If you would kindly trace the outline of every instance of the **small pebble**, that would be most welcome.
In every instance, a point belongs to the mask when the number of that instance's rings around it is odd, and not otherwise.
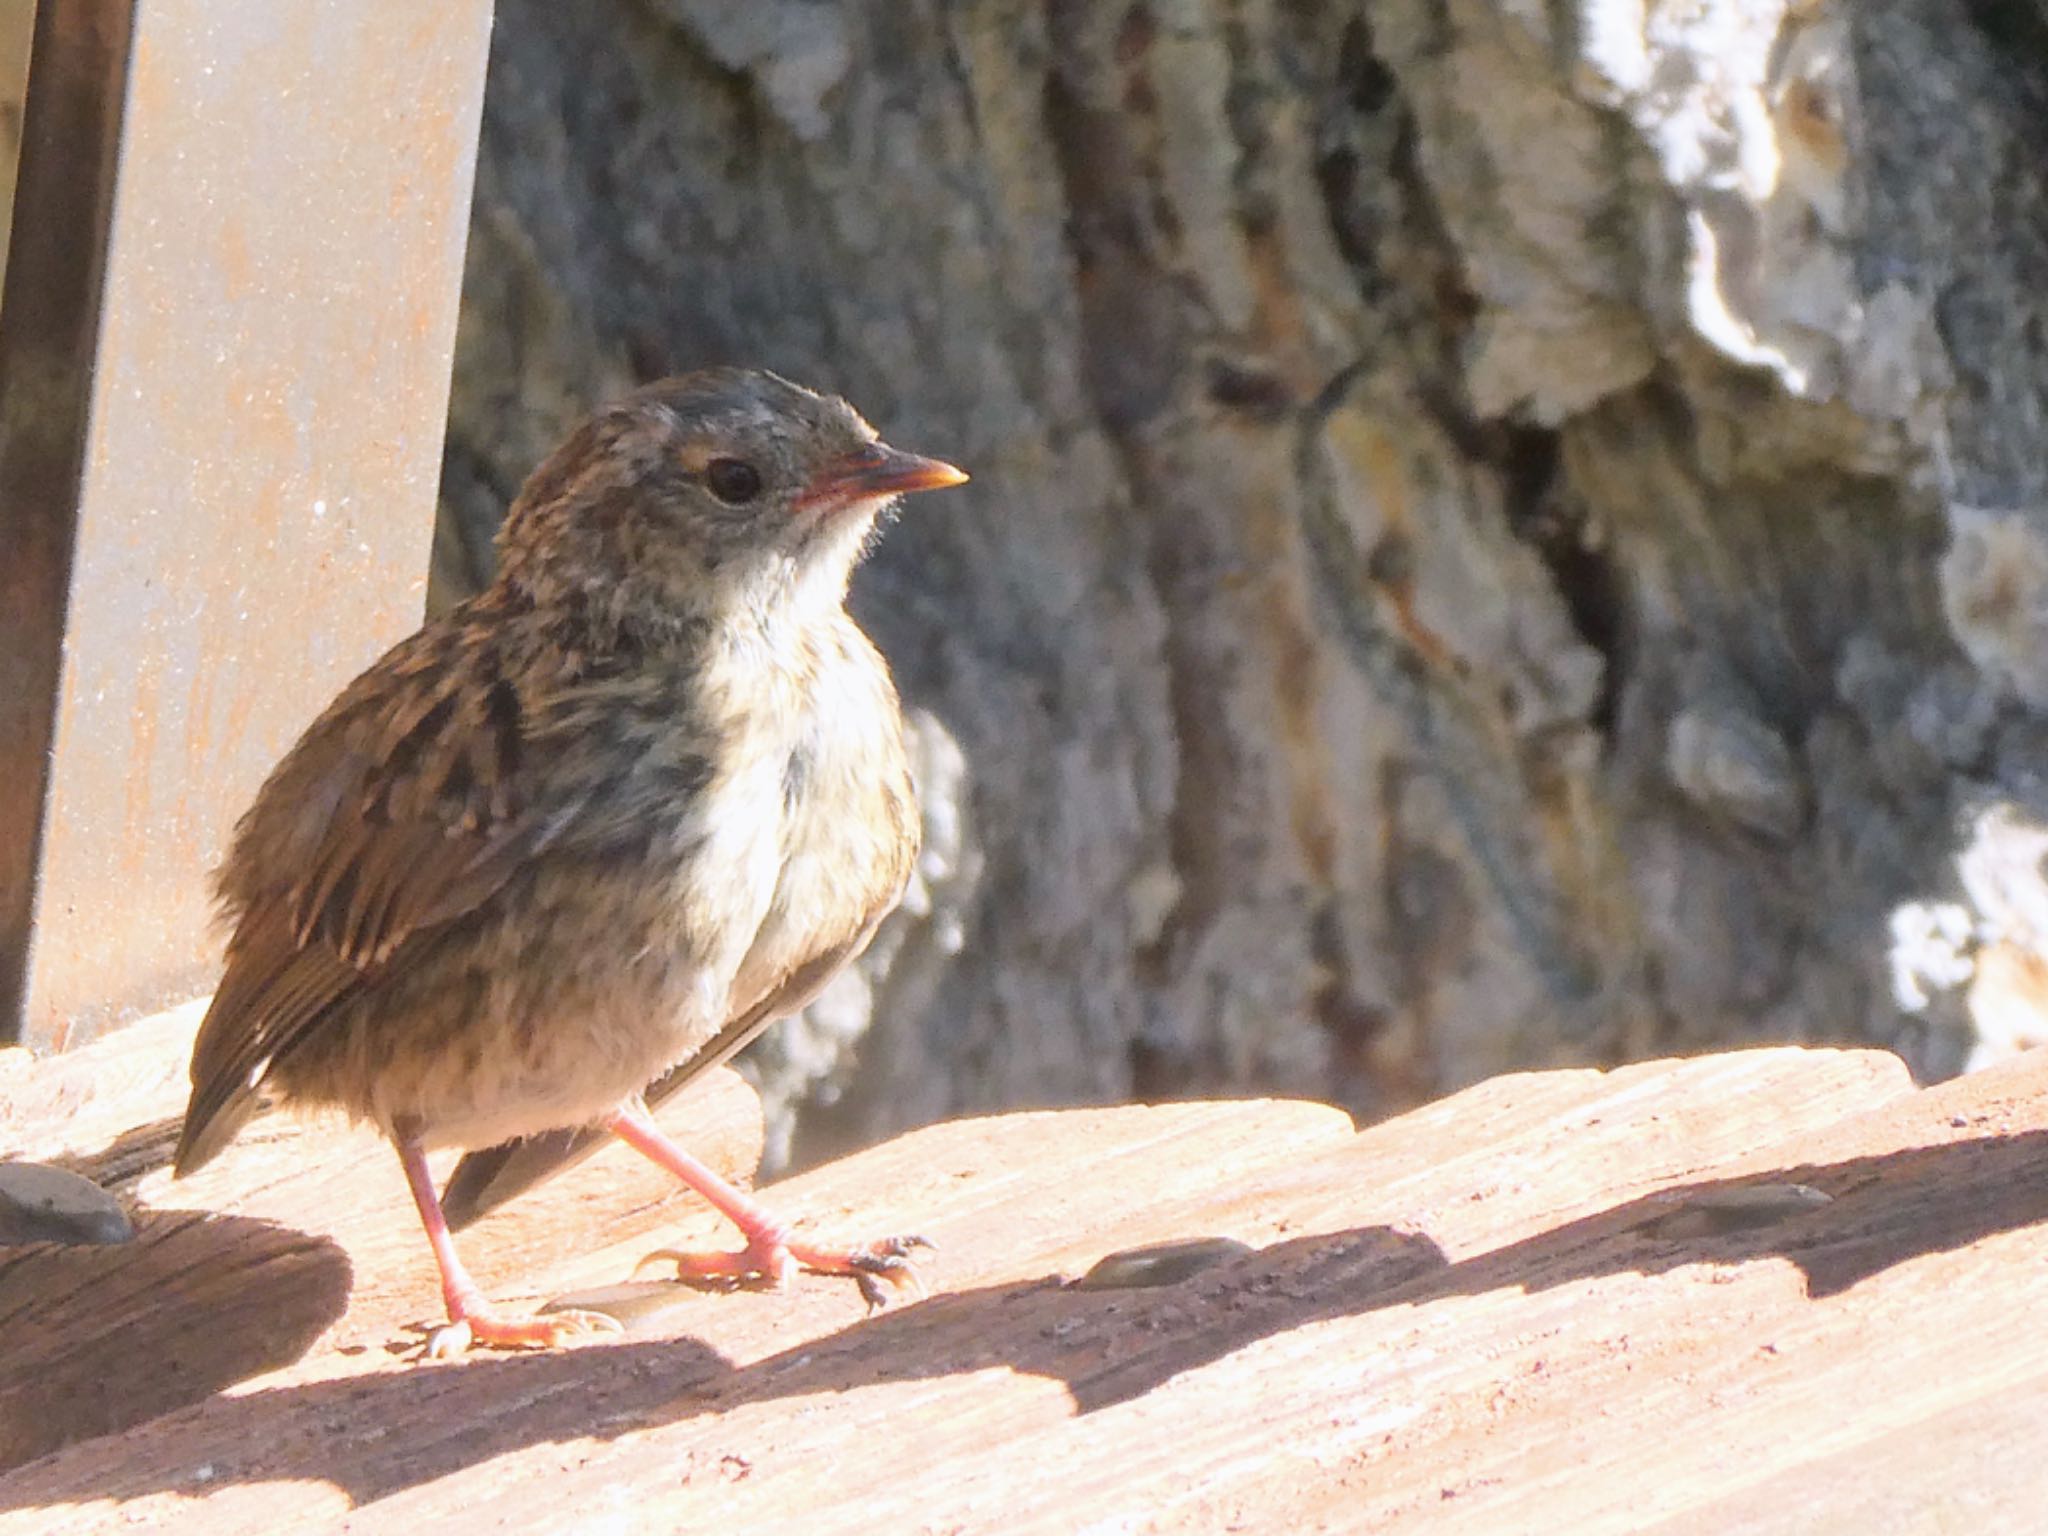
[[[1103,1257],[1073,1284],[1076,1289],[1128,1289],[1171,1285],[1224,1261],[1255,1252],[1250,1245],[1230,1237],[1207,1237],[1169,1241],[1120,1251]]]
[[[1653,1217],[1641,1225],[1647,1230],[1662,1238],[1686,1238],[1721,1235],[1763,1228],[1831,1202],[1832,1197],[1810,1186],[1794,1183],[1769,1183],[1730,1187],[1681,1197],[1676,1209]]]
[[[0,1246],[44,1242],[75,1244],[110,1244],[126,1242],[134,1236],[133,1225],[117,1200],[93,1181],[61,1169],[25,1162],[0,1163]]]

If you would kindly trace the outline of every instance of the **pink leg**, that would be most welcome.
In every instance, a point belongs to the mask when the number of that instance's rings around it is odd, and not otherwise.
[[[464,1267],[454,1247],[425,1159],[424,1150],[417,1137],[401,1137],[395,1142],[417,1209],[433,1250],[450,1323],[429,1334],[425,1354],[436,1359],[461,1354],[472,1343],[502,1347],[559,1345],[572,1337],[621,1330],[617,1321],[598,1313],[569,1311],[528,1319],[509,1319],[493,1310]]]
[[[675,1262],[679,1277],[701,1278],[762,1279],[779,1288],[799,1266],[822,1273],[853,1276],[870,1308],[886,1303],[880,1281],[922,1295],[922,1284],[907,1255],[915,1248],[931,1246],[925,1239],[913,1236],[883,1239],[868,1244],[833,1248],[795,1240],[788,1225],[673,1142],[655,1124],[644,1106],[635,1103],[616,1112],[606,1124],[621,1140],[680,1179],[736,1224],[747,1242],[739,1252],[695,1253],[661,1249],[647,1257]]]

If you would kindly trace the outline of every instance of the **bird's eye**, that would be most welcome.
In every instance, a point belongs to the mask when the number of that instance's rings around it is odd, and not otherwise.
[[[706,466],[704,472],[705,482],[718,499],[730,505],[740,505],[753,501],[762,491],[762,479],[755,467],[743,460],[732,458],[714,458]]]

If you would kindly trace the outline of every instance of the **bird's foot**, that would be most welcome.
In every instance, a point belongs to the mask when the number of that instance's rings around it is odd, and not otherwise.
[[[891,1237],[848,1247],[827,1247],[795,1239],[781,1232],[769,1231],[754,1236],[746,1249],[733,1252],[690,1252],[672,1249],[655,1250],[644,1257],[634,1273],[655,1262],[673,1263],[678,1280],[729,1280],[737,1283],[756,1282],[779,1290],[799,1268],[822,1274],[853,1277],[871,1312],[888,1304],[890,1291],[921,1300],[927,1291],[910,1256],[915,1249],[934,1247],[927,1239],[917,1236]]]
[[[528,1318],[510,1318],[497,1313],[483,1304],[452,1307],[450,1321],[427,1332],[422,1359],[452,1359],[477,1346],[495,1348],[555,1348],[578,1339],[623,1332],[622,1324],[605,1313],[572,1309]]]

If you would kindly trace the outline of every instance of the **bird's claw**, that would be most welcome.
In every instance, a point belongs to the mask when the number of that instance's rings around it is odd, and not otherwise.
[[[567,1309],[531,1318],[516,1320],[485,1311],[470,1313],[428,1330],[422,1350],[421,1359],[442,1360],[457,1358],[472,1347],[515,1348],[554,1348],[578,1339],[624,1332],[621,1322],[605,1313],[578,1309]]]
[[[735,1252],[702,1252],[671,1248],[661,1248],[645,1253],[635,1266],[630,1279],[639,1280],[650,1266],[665,1263],[675,1266],[674,1279],[678,1281],[729,1281],[736,1285],[752,1280],[773,1290],[781,1288],[795,1267],[794,1261],[783,1251],[757,1255],[752,1249]]]
[[[772,1239],[736,1252],[697,1253],[663,1248],[646,1254],[634,1271],[636,1279],[650,1263],[673,1263],[677,1280],[724,1280],[736,1283],[755,1282],[780,1290],[797,1269],[852,1278],[871,1312],[889,1304],[890,1290],[922,1300],[928,1291],[910,1256],[917,1249],[933,1250],[934,1245],[923,1236],[909,1235],[883,1239],[849,1248],[831,1248],[785,1239]]]
[[[928,1293],[921,1275],[910,1258],[915,1249],[934,1250],[934,1245],[922,1236],[908,1235],[879,1240],[844,1254],[844,1270],[824,1270],[851,1274],[870,1312],[884,1308],[891,1299],[883,1287],[883,1281],[899,1293],[907,1293],[914,1299],[923,1300]]]

